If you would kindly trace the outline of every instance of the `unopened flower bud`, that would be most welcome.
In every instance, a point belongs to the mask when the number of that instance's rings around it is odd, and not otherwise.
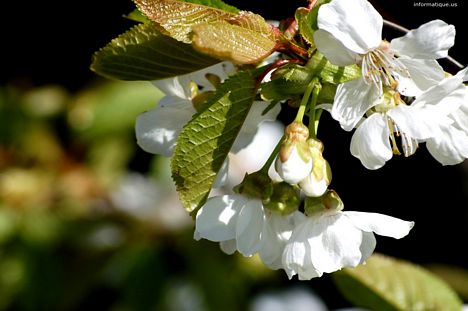
[[[313,163],[313,167],[311,173],[299,183],[299,185],[306,195],[312,197],[318,197],[323,195],[327,189],[332,177],[331,173],[331,169],[327,161],[324,159],[322,154],[323,150],[323,144],[319,140],[315,139],[309,139],[308,142],[309,145]]]
[[[290,184],[296,184],[309,175],[312,169],[312,159],[309,146],[307,142],[307,139],[309,135],[308,129],[302,123],[294,122],[285,128],[285,139],[282,145],[278,156],[275,165],[276,170],[283,180]]]
[[[263,201],[263,206],[273,211],[278,212],[284,215],[290,214],[296,211],[301,203],[300,193],[295,187],[285,182],[281,182],[273,184],[273,191],[271,196],[267,199]]]
[[[320,214],[326,214],[330,213],[332,214],[339,211],[343,209],[344,205],[342,201],[336,192],[332,190],[328,190],[323,196],[319,197],[305,197],[305,213],[309,216]]]

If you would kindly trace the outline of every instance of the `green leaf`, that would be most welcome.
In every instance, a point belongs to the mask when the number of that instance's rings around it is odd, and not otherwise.
[[[117,38],[113,40],[106,46],[94,54],[91,69],[97,73],[108,78],[113,78],[123,80],[155,80],[167,78],[192,72],[212,65],[220,61],[205,55],[203,55],[195,51],[190,45],[182,43],[162,34],[151,24],[139,24]]]
[[[316,29],[317,30],[316,20],[317,16],[317,10],[310,10],[306,8],[301,7],[296,10],[295,14],[295,18],[298,24],[299,32],[305,40],[307,42],[312,45],[314,45],[314,40],[313,36]]]
[[[134,10],[125,16],[127,18],[133,21],[141,23],[147,23],[151,21],[145,16],[137,9],[134,9]]]
[[[315,32],[318,28],[317,21],[318,11],[321,5],[330,2],[330,0],[318,0],[312,9],[301,7],[296,10],[295,14],[295,18],[298,24],[299,32],[306,41],[313,46],[315,46],[313,36]]]
[[[245,28],[241,26],[229,23],[224,21],[198,25],[193,28],[193,45],[196,50],[216,57],[222,59],[231,61],[240,64],[249,64],[256,63],[268,56],[275,50],[276,42],[270,29],[269,33],[263,32],[258,32],[259,29],[265,29],[264,25],[258,24],[252,24],[252,29]]]
[[[192,29],[195,25],[213,22],[233,18],[237,15],[235,14],[218,9],[202,5],[173,0],[134,0],[139,10],[151,20],[156,22],[162,32],[179,41],[186,43],[191,43],[191,35]]]
[[[184,128],[179,136],[172,160],[172,175],[184,207],[188,212],[195,212],[205,202],[218,173],[228,154],[243,124],[253,102],[256,93],[255,80],[250,72],[239,72],[238,74],[228,79],[218,89],[204,110],[196,114],[193,118]]]
[[[235,13],[239,13],[239,9],[233,6],[227,4],[220,0],[182,0],[185,2],[203,5],[223,10],[227,12]]]
[[[455,266],[443,264],[430,264],[429,266],[425,266],[427,269],[438,276],[450,285],[458,294],[464,301],[468,301],[468,269],[459,266]]]
[[[317,76],[321,79],[321,81],[330,83],[334,84],[338,84],[353,80],[361,77],[361,69],[356,65],[351,65],[343,67],[337,66],[330,63],[321,53],[317,51],[311,58],[308,62],[306,66]]]
[[[347,268],[333,274],[334,280],[340,290],[347,299],[358,307],[368,308],[372,310],[387,311],[405,311],[409,310],[416,311],[438,310],[451,311],[461,311],[462,303],[450,287],[430,272],[413,264],[381,255],[372,255],[365,264],[353,269]]]

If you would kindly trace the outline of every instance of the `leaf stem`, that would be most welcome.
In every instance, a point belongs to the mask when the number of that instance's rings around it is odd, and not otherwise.
[[[308,85],[305,92],[303,97],[302,98],[297,114],[294,121],[295,122],[303,123],[303,119],[309,100],[311,94],[314,88],[316,82],[314,78]]]
[[[266,174],[268,174],[268,171],[276,157],[280,150],[282,143],[284,139],[284,134],[278,142],[271,154],[263,166],[260,170],[260,172],[262,172]]]

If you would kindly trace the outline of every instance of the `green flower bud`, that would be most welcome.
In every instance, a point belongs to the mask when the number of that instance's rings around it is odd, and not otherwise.
[[[267,173],[259,172],[261,171],[250,174],[246,174],[242,182],[234,188],[235,192],[249,197],[258,198],[263,199],[261,200],[268,199],[272,195],[273,191],[273,185],[271,180]]]
[[[278,156],[275,163],[275,168],[276,170],[283,180],[293,185],[298,183],[303,179],[309,175],[312,169],[312,159],[307,141],[309,134],[307,127],[300,122],[293,122],[285,128],[285,138],[281,145]]]
[[[306,197],[305,202],[305,213],[309,216],[331,213],[332,214],[342,210],[344,208],[344,204],[338,195],[334,190],[328,190],[323,196],[319,197]]]
[[[273,211],[286,215],[295,212],[299,207],[301,203],[300,193],[297,188],[285,182],[282,182],[273,184],[273,190],[271,196],[268,198],[263,200],[263,206]]]

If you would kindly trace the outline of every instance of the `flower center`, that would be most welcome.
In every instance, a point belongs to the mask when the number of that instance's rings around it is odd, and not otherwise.
[[[380,46],[364,55],[362,61],[361,68],[362,66],[362,74],[364,79],[367,84],[373,84],[381,90],[383,86],[386,86],[395,89],[397,85],[397,81],[395,79],[394,75],[401,75],[408,78],[410,77],[408,70],[404,64],[394,56],[387,41],[382,41]]]

